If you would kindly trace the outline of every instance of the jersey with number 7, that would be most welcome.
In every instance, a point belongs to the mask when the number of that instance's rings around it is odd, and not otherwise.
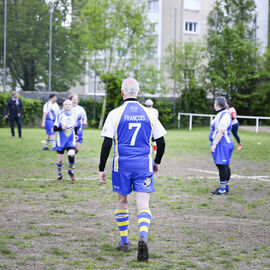
[[[115,172],[122,171],[127,171],[131,172],[140,171],[146,171],[153,172],[152,143],[152,139],[156,140],[166,134],[166,131],[158,119],[152,112],[151,110],[145,107],[135,100],[126,100],[123,105],[111,111],[106,120],[101,135],[103,137],[108,137],[114,139],[114,150],[113,169]]]

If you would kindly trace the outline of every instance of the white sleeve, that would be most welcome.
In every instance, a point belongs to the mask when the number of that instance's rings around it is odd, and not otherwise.
[[[49,102],[46,102],[43,107],[43,112],[48,113],[49,111]]]
[[[107,117],[107,118],[104,125],[101,133],[101,137],[108,137],[112,139],[114,138],[115,128],[115,115],[112,110]]]
[[[226,113],[221,119],[218,124],[217,129],[220,130],[227,130],[230,124],[230,117],[228,113]]]
[[[58,104],[56,102],[57,107],[56,105],[57,110],[56,114],[58,115],[60,112],[60,108]]]
[[[54,125],[55,126],[59,127],[59,119],[60,115],[58,115],[55,120]]]
[[[165,129],[158,119],[157,117],[153,117],[152,119],[153,123],[153,136],[154,140],[155,140],[162,137],[163,136],[167,134],[166,130]]]
[[[81,106],[82,111],[81,109],[82,113],[82,118],[85,119],[87,118],[86,112],[84,108],[82,107]]]

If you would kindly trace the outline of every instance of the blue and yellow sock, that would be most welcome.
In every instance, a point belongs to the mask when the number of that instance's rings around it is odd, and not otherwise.
[[[57,163],[57,165],[58,175],[62,175],[62,164]]]
[[[73,155],[68,155],[69,166],[68,167],[68,172],[72,172],[72,171],[74,168],[75,160],[75,156]]]
[[[226,188],[227,181],[220,181],[220,185],[219,189],[221,192],[225,192]]]
[[[44,148],[48,148],[49,143],[49,139],[46,139],[46,141],[44,141]]]
[[[229,185],[230,181],[229,179],[227,182],[226,180],[226,190],[230,189],[229,188]]]
[[[140,231],[140,238],[143,237],[145,238],[145,241],[147,241],[147,237],[151,220],[152,220],[152,217],[150,209],[142,209],[138,214],[138,223]]]
[[[123,245],[126,243],[128,243],[128,232],[129,218],[129,214],[128,209],[116,209],[115,212],[115,216],[119,230],[121,238],[121,245]]]
[[[49,139],[48,140],[48,144],[50,144],[53,149],[56,145],[56,143],[55,138],[51,138]]]

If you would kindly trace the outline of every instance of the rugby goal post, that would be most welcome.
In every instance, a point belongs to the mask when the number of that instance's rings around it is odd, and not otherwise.
[[[206,117],[210,118],[210,126],[213,119],[214,119],[215,115],[210,114],[206,114],[188,113],[180,113],[179,111],[178,116],[178,128],[179,130],[181,126],[180,122],[181,120],[181,116],[189,116],[189,128],[190,132],[192,129],[192,121],[193,117],[197,117],[198,116],[202,117]],[[259,131],[259,120],[270,120],[270,117],[258,116],[245,116],[237,115],[237,118],[248,119],[252,119],[256,120],[256,133],[260,132]]]

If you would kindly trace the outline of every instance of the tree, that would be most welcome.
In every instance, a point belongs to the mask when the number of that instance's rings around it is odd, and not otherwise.
[[[151,54],[155,38],[152,33],[150,24],[147,18],[144,5],[138,6],[131,0],[89,0],[84,7],[80,15],[77,19],[80,23],[78,30],[80,42],[86,46],[92,62],[92,66],[100,77],[105,79],[104,83],[106,84],[108,77],[104,74],[110,74],[116,78],[120,73],[122,77],[133,76],[141,83],[141,88],[147,91],[156,88],[157,83],[155,70],[148,59],[147,55]],[[99,127],[103,125],[106,110],[107,94],[109,87],[105,87],[105,97],[103,101],[103,107]]]
[[[32,91],[48,85],[49,45],[49,8],[44,1],[38,0],[9,0],[7,7],[7,67],[10,84],[13,89],[17,84],[24,90]],[[66,91],[78,79],[83,70],[82,55],[83,50],[74,33],[71,26],[68,26],[69,0],[59,0],[54,2],[53,23],[52,62],[52,90],[57,91]],[[3,21],[4,11],[4,1],[0,0],[0,20]],[[3,40],[3,23],[0,26],[0,40]],[[3,52],[3,41],[0,44],[0,51]],[[1,54],[0,62],[2,63],[3,59]]]
[[[214,9],[210,14],[208,18],[208,24],[207,47],[209,58],[207,73],[209,82],[207,87],[213,96],[222,95],[232,99],[234,103],[238,108],[239,113],[240,111],[250,112],[251,104],[251,93],[255,90],[258,75],[257,73],[260,67],[261,61],[254,38],[254,32],[253,23],[255,8],[255,4],[253,0],[218,0]]]

